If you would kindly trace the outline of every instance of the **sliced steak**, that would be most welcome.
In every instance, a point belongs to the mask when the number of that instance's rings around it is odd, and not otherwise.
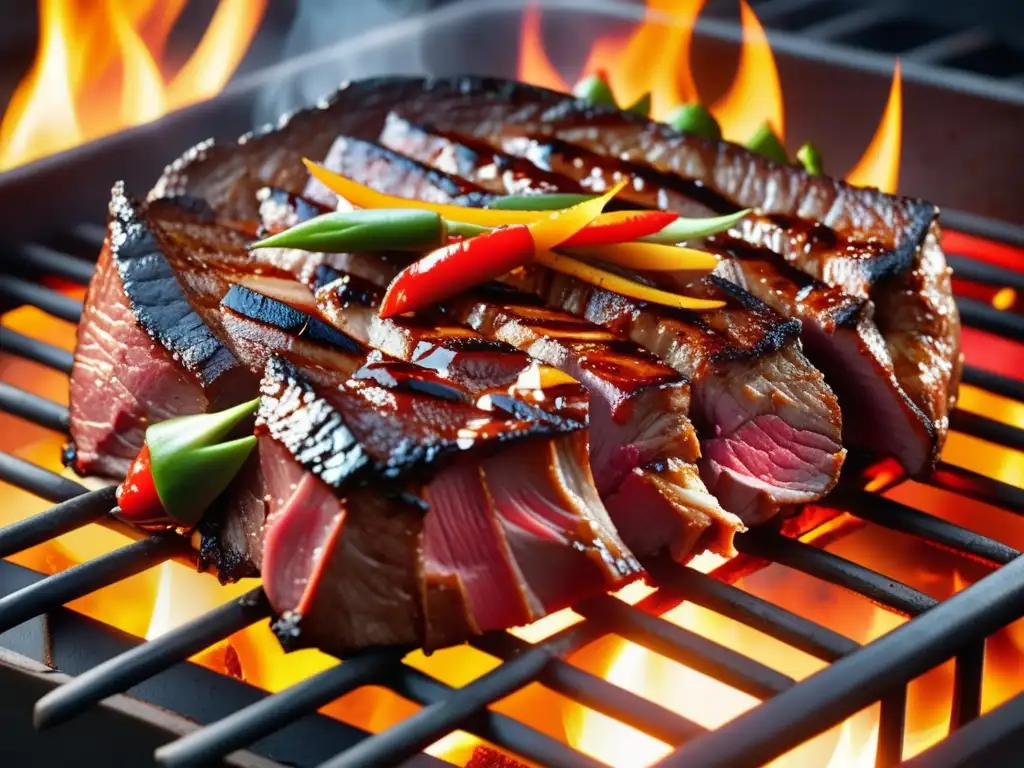
[[[587,470],[585,433],[576,425],[517,420],[489,413],[436,390],[428,394],[403,383],[424,373],[401,363],[374,363],[346,382],[325,371],[303,371],[277,358],[270,359],[262,387],[260,456],[270,499],[263,563],[266,593],[283,618],[278,627],[290,644],[312,645],[339,653],[370,645],[414,644],[432,648],[462,641],[471,634],[532,621],[585,595],[623,583],[640,569],[609,526]]]
[[[696,434],[689,420],[689,388],[678,373],[632,342],[616,339],[610,332],[564,312],[544,308],[537,298],[496,285],[444,304],[445,314],[483,335],[452,326],[436,313],[418,313],[416,318],[382,319],[376,314],[382,292],[399,265],[364,254],[360,259],[365,274],[377,275],[377,283],[322,267],[319,276],[335,278],[316,292],[320,312],[338,328],[395,357],[432,368],[473,391],[504,386],[522,389],[524,370],[543,381],[544,373],[529,365],[531,357],[569,374],[590,391],[591,465],[612,521],[637,533],[635,540],[643,543],[637,554],[651,554],[668,546],[677,559],[684,560],[707,546],[723,554],[733,554],[733,535],[744,527],[739,519],[723,510],[690,465],[700,457]],[[627,519],[637,516],[634,493],[639,486],[650,503],[642,526]],[[312,211],[298,200],[286,219],[296,221]],[[284,202],[286,195],[278,191],[264,197]],[[334,153],[334,162],[346,164],[345,155]],[[298,266],[298,274],[308,274],[306,266]],[[260,222],[269,229],[274,220]],[[278,216],[280,207],[267,212]]]
[[[605,327],[651,351],[678,371],[694,388],[698,426],[707,436],[702,472],[709,487],[727,509],[750,523],[770,518],[782,505],[813,501],[828,492],[837,480],[845,453],[840,442],[839,411],[835,398],[822,378],[793,343],[801,327],[797,318],[785,319],[745,291],[719,279],[707,278],[695,289],[701,296],[726,301],[725,308],[703,312],[683,312],[645,305],[567,277],[551,275],[544,269],[533,268],[514,274],[508,280],[554,306]],[[417,183],[386,185],[359,158],[332,152],[333,170],[393,194],[404,196],[427,175],[420,170]],[[404,147],[429,160],[440,136],[426,143],[427,130],[404,134]],[[806,383],[798,393],[773,376],[791,375]],[[795,407],[800,395],[806,398],[810,408]],[[416,169],[402,163],[409,175]],[[386,182],[399,181],[393,174]],[[339,139],[350,144],[360,140]]]
[[[72,467],[81,474],[121,478],[142,446],[146,425],[173,417],[220,409],[244,400],[257,386],[231,352],[204,323],[147,220],[144,207],[126,197],[121,182],[113,188],[108,233],[86,300],[70,382]]]

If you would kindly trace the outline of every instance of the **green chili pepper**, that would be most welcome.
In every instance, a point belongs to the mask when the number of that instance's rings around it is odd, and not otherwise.
[[[708,236],[726,231],[750,213],[750,208],[735,213],[716,217],[700,218],[679,218],[671,222],[657,233],[640,238],[640,242],[646,242],[673,245],[689,240]]]
[[[444,219],[449,237],[457,237],[470,238],[490,231],[494,228],[481,225]]]
[[[651,93],[649,92],[640,97],[635,103],[625,110],[629,112],[646,118],[650,116],[652,101]]]
[[[679,107],[667,118],[666,123],[678,131],[699,135],[714,140],[720,140],[722,136],[719,124],[707,109],[700,102],[690,102]]]
[[[820,151],[812,142],[807,142],[797,151],[796,156],[809,174],[817,176],[823,175],[824,171],[823,164],[823,159]]]
[[[447,237],[444,221],[437,212],[419,209],[389,209],[381,208],[333,212],[320,215],[250,245],[250,248],[286,247],[318,252],[351,252],[393,250],[428,251],[443,245]]]
[[[587,101],[594,105],[599,106],[617,107],[617,103],[608,83],[601,74],[594,74],[579,81],[573,89],[573,95],[577,98]]]
[[[579,203],[592,199],[597,196],[574,193],[549,193],[551,194],[511,195],[497,198],[486,206],[492,209],[538,211],[555,210],[570,207]]]
[[[179,417],[152,425],[146,430],[146,443],[149,453],[152,478],[161,503],[167,514],[182,526],[191,527],[198,523],[206,509],[227,487],[243,465],[256,443],[256,437],[251,435],[226,442],[219,442],[257,410],[259,398],[220,412]]]
[[[749,150],[780,163],[789,163],[789,158],[784,146],[768,122],[764,122],[755,132],[746,145]]]

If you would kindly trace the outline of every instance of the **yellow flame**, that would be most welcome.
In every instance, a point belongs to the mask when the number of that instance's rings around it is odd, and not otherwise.
[[[898,189],[902,133],[902,90],[900,61],[896,61],[887,104],[873,138],[861,158],[847,176],[847,181],[855,186],[876,187],[884,192],[893,193]]]
[[[710,109],[720,124],[725,138],[741,143],[745,142],[752,136],[759,126],[767,120],[781,140],[785,139],[784,105],[781,84],[773,53],[765,32],[756,15],[745,0],[741,0],[741,21],[743,40],[737,74],[729,89]]]

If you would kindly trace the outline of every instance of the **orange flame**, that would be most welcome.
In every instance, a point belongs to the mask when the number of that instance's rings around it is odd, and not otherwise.
[[[756,15],[745,0],[741,0],[741,22],[743,38],[737,74],[728,91],[710,109],[721,125],[725,138],[742,143],[748,140],[766,119],[780,139],[785,140],[784,110],[781,84],[773,53],[765,32]]]
[[[524,11],[520,33],[520,46],[518,59],[517,78],[522,82],[559,91],[569,91],[568,86],[548,57],[542,38],[540,9],[531,3]]]
[[[867,187],[876,187],[884,192],[893,193],[898,189],[902,133],[902,91],[900,62],[897,58],[890,90],[887,105],[871,142],[858,162],[848,174],[846,180],[853,185]]]
[[[168,83],[163,62],[167,37],[184,6],[184,0],[141,0],[131,3],[91,0],[39,0],[40,31],[39,46],[32,68],[19,84],[0,123],[0,170],[16,166],[129,126],[151,121],[170,111],[212,96],[221,90],[242,59],[265,11],[267,0],[221,0],[204,35],[192,55]]]

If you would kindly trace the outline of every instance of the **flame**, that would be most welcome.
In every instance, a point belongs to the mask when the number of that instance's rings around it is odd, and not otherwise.
[[[785,140],[784,110],[781,84],[773,53],[765,32],[756,15],[745,0],[741,0],[741,22],[743,38],[737,74],[728,91],[710,109],[722,127],[725,138],[742,143],[750,138],[761,124],[767,120],[780,139]]]
[[[40,32],[36,61],[16,89],[0,125],[0,171],[127,127],[155,120],[167,112],[215,95],[233,74],[256,31],[266,7],[266,0],[221,0],[204,35],[189,59],[168,82],[164,60],[166,40],[184,5],[184,0],[142,0],[128,4],[111,0],[39,0]]]
[[[991,299],[991,303],[996,309],[1003,310],[1007,310],[1013,307],[1017,299],[1017,292],[1012,288],[1006,287],[1002,287],[995,293]]]
[[[871,141],[861,158],[847,176],[846,180],[855,186],[876,187],[886,193],[895,193],[898,187],[902,134],[902,98],[901,65],[897,58],[888,99],[882,118]]]
[[[569,91],[568,86],[548,57],[543,42],[541,28],[541,13],[539,7],[532,3],[523,11],[518,62],[517,77],[520,81],[559,91]]]

